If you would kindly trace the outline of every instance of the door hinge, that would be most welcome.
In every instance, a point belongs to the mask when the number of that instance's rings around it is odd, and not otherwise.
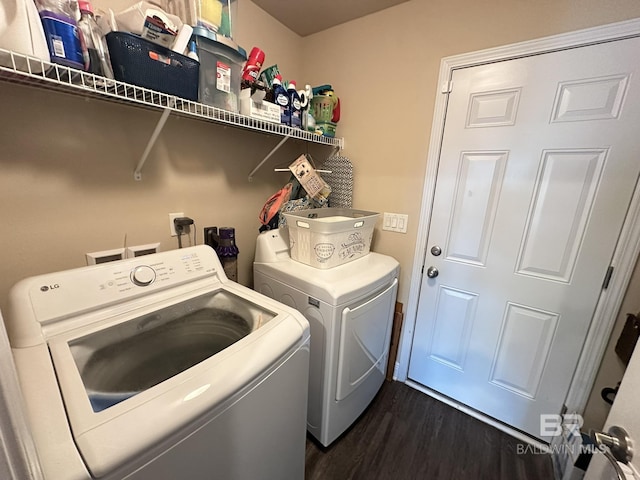
[[[443,83],[441,89],[441,93],[446,94],[451,93],[452,89],[453,83],[452,81],[447,81],[449,82]]]
[[[609,285],[614,269],[614,267],[610,265],[608,268],[604,278],[602,289],[607,289]]]

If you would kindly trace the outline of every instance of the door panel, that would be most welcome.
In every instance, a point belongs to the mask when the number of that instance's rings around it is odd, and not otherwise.
[[[436,309],[437,313],[432,336],[430,355],[432,359],[459,370],[463,370],[476,308],[477,295],[469,292],[465,292],[442,286],[440,286]],[[437,320],[449,319],[447,322]]]
[[[341,401],[353,392],[376,368],[378,374],[384,377],[387,364],[390,339],[398,282],[395,278],[391,285],[371,299],[355,308],[345,308],[342,313],[338,365],[336,400]]]
[[[480,127],[489,127],[506,126],[515,124],[516,115],[521,89],[517,89],[493,92],[474,93],[470,95],[470,105],[468,119],[466,124],[467,128]]]
[[[558,320],[558,314],[513,304],[508,304],[490,378],[491,382],[506,389],[533,399],[535,398],[547,360],[551,344]]]
[[[588,150],[586,151],[548,151],[544,152],[532,202],[532,208],[529,214],[522,243],[523,247],[518,260],[518,273],[542,277],[551,280],[569,282],[594,200],[607,150]]]
[[[451,227],[446,249],[449,259],[481,265],[485,263],[501,186],[508,152],[463,152],[461,157],[460,166],[461,171],[457,181],[453,212],[451,220]]]
[[[553,122],[565,122],[595,120],[614,119],[618,117],[626,91],[629,75],[619,75],[606,78],[594,79],[581,81],[563,82],[559,84],[558,93],[553,110],[554,114],[552,118]]]
[[[639,172],[640,79],[637,58],[640,40],[635,38],[456,70],[453,72],[429,231],[425,269],[432,265],[440,271],[438,278],[423,277],[409,368],[409,378],[544,441],[540,431],[540,414],[559,414],[570,383]],[[442,247],[442,256],[429,253],[434,245]]]

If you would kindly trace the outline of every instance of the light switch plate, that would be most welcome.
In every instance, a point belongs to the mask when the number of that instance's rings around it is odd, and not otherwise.
[[[407,214],[389,213],[385,212],[383,215],[383,230],[401,233],[407,233],[408,216]]]

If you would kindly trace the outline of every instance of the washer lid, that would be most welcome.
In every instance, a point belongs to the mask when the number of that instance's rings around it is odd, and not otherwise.
[[[244,395],[247,387],[276,366],[293,351],[307,343],[309,338],[309,324],[300,313],[240,285],[230,282],[218,290],[178,303],[173,299],[167,299],[163,308],[157,305],[137,317],[132,311],[123,322],[105,327],[93,326],[60,334],[48,342],[75,443],[87,467],[95,478],[100,478],[130,462],[144,461],[158,444],[188,429],[196,430],[213,410],[236,397]],[[220,311],[202,312],[206,310],[231,310],[242,315],[246,324],[231,328],[237,316],[218,318]],[[202,328],[206,322],[214,324],[212,328]],[[203,312],[207,318],[197,318]],[[194,315],[186,312],[192,308]]]
[[[339,266],[324,270],[314,268],[288,258],[281,258],[278,262],[268,263],[254,262],[254,272],[259,272],[299,290],[330,305],[338,305],[350,302],[381,288],[390,283],[398,276],[399,263],[392,257],[372,252],[362,258]]]

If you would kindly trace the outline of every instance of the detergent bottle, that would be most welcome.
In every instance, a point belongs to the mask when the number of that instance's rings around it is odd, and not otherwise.
[[[290,124],[289,98],[287,92],[282,85],[282,77],[279,73],[273,80],[273,91],[274,103],[280,107],[281,117],[281,123],[286,125]]]
[[[299,95],[296,89],[296,82],[293,80],[288,83],[287,95],[289,99],[288,113],[289,121],[290,121],[289,126],[297,128],[301,128],[301,100]]]
[[[82,70],[85,66],[85,59],[81,37],[77,24],[75,9],[70,0],[37,0],[36,3],[43,27],[50,55],[52,61],[73,68]]]

